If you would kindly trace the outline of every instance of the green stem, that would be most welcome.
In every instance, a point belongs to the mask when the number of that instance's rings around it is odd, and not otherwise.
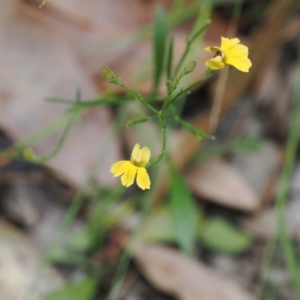
[[[166,122],[164,118],[162,117],[161,116],[162,129],[161,127],[162,133],[162,147],[161,152],[154,161],[150,162],[148,165],[148,167],[152,166],[156,164],[162,160],[165,155],[166,151]]]
[[[187,38],[187,42],[185,50],[176,68],[174,73],[173,78],[176,78],[178,74],[181,70],[187,56],[188,56],[191,47],[194,42],[199,36],[206,28],[210,23],[212,21],[208,20],[207,20],[205,24],[190,38]]]
[[[36,144],[43,140],[44,140],[54,134],[60,130],[65,126],[66,122],[66,117],[65,115],[61,115],[61,116],[53,121],[49,122],[48,124],[38,131],[15,143],[13,147],[16,149],[23,149],[27,147],[31,147]]]
[[[167,79],[171,79],[172,70],[173,56],[174,41],[174,37],[171,37],[169,43],[168,47],[167,58],[166,71]]]
[[[23,153],[24,149],[31,147],[35,145],[42,140],[55,133],[59,130],[66,121],[64,115],[62,117],[48,124],[38,132],[35,133],[27,137],[26,138],[15,143],[14,147],[7,149],[9,150],[0,151],[0,155],[10,158],[28,161],[21,153]],[[74,121],[74,117],[71,117],[67,124],[63,133],[57,145],[53,151],[47,156],[43,157],[36,156],[36,160],[33,162],[39,163],[44,162],[48,160],[53,158],[54,156],[58,154],[64,144],[66,138]]]
[[[204,76],[204,77],[196,81],[190,85],[186,88],[185,89],[181,89],[174,97],[167,97],[164,103],[163,107],[161,111],[161,114],[163,114],[166,109],[175,102],[177,98],[184,94],[189,92],[193,87],[203,82],[215,73],[217,73],[209,69],[208,68]]]
[[[130,88],[123,84],[121,84],[121,88],[122,87],[126,90],[132,94],[141,102],[148,108],[157,115],[160,116],[160,113],[145,100],[138,92]]]
[[[157,117],[157,115],[153,115],[151,116],[145,117],[138,119],[134,120],[130,120],[126,122],[126,126],[129,127],[130,127],[137,124],[149,121],[156,117]]]
[[[276,235],[274,235],[269,238],[265,247],[264,246],[264,250],[261,265],[260,263],[260,268],[258,276],[258,278],[254,291],[255,299],[257,300],[266,299],[264,298],[263,297],[265,288],[266,280],[270,272],[270,267],[274,256],[274,252],[276,245],[277,240]],[[265,273],[267,270],[268,274],[266,275]]]
[[[38,284],[41,278],[50,262],[51,253],[55,252],[65,236],[68,229],[79,212],[86,198],[86,192],[90,190],[94,186],[95,178],[100,166],[104,162],[105,158],[109,151],[108,150],[117,134],[120,132],[121,128],[128,116],[128,113],[121,112],[118,116],[111,131],[107,136],[105,141],[95,160],[85,184],[79,189],[76,195],[71,202],[70,206],[67,211],[58,227],[58,229],[53,240],[51,244],[34,277],[24,294],[22,300],[31,300]]]
[[[113,281],[111,284],[111,288],[106,299],[107,300],[114,300],[119,299],[119,293],[122,285],[124,281],[125,276],[131,261],[132,255],[133,257],[132,250],[133,246],[137,239],[140,231],[143,226],[150,211],[154,197],[154,194],[158,185],[159,180],[158,179],[159,177],[157,173],[155,174],[158,176],[154,176],[154,181],[152,182],[153,186],[151,188],[147,193],[142,202],[140,221],[138,225],[130,235],[129,240],[119,260],[117,269],[114,276]]]
[[[194,134],[198,141],[201,141],[205,139],[215,139],[215,137],[213,136],[208,135],[205,133],[201,131],[197,128],[191,124],[187,122],[182,119],[177,115],[173,117],[175,118],[174,119],[180,124],[188,130],[193,134]]]
[[[283,249],[285,259],[298,299],[300,299],[300,274],[296,255],[291,238],[288,232],[285,217],[285,208],[288,197],[289,185],[290,184],[294,166],[297,149],[299,143],[300,127],[300,89],[298,84],[295,88],[294,97],[294,103],[291,112],[291,119],[289,133],[283,167],[282,174],[279,183],[279,187],[275,206],[277,217],[278,230],[280,243]],[[300,62],[300,55],[298,55],[297,74],[298,79],[294,82],[299,82]]]
[[[101,106],[106,105],[120,104],[121,102],[130,101],[134,100],[134,98],[129,98],[125,97],[119,98],[121,97],[115,97],[117,98],[98,99],[81,101],[77,102],[73,100],[58,98],[46,98],[46,101],[51,102],[69,105],[81,109],[87,109]]]
[[[67,137],[72,125],[74,121],[74,117],[72,117],[68,122],[66,127],[56,147],[49,155],[42,157],[37,161],[40,162],[46,162],[46,161],[51,159],[55,157],[59,152],[64,144],[65,141]]]
[[[32,299],[32,296],[40,279],[43,275],[45,271],[46,266],[50,265],[51,259],[51,255],[57,248],[62,238],[65,233],[78,213],[83,204],[85,199],[84,195],[84,191],[82,187],[78,192],[74,198],[68,210],[60,224],[54,239],[51,244],[50,248],[47,252],[38,269],[31,283],[23,296],[23,300],[28,300]]]

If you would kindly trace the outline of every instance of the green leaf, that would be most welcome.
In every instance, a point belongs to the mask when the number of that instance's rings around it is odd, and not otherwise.
[[[202,141],[204,139],[215,139],[215,137],[213,136],[208,135],[205,133],[197,129],[196,127],[189,123],[181,119],[180,117],[176,116],[175,115],[175,120],[179,122],[179,123],[193,134],[194,134],[198,141]]]
[[[166,43],[168,30],[167,27],[167,23],[165,14],[164,10],[160,7],[158,7],[156,11],[155,19],[154,24],[154,39],[153,43],[154,49],[153,48],[154,58],[154,92],[156,93],[159,86],[162,75],[164,68],[164,62]]]
[[[68,245],[72,250],[79,252],[85,252],[93,248],[95,243],[93,237],[93,236],[90,231],[88,226],[85,226],[79,230],[72,235],[69,240]]]
[[[198,208],[195,204],[194,200],[181,174],[173,167],[171,171],[170,192],[170,200],[169,204],[172,217],[174,223],[176,238],[179,244],[184,251],[188,254],[192,254],[196,238],[196,229],[199,218],[199,213]]]
[[[80,282],[72,283],[70,283],[65,285],[59,289],[48,294],[42,297],[42,300],[91,300],[95,292],[97,285],[97,280],[94,278],[88,278]]]
[[[236,227],[230,223],[226,220],[220,217],[206,220],[203,227],[200,227],[199,237],[204,246],[212,250],[234,254],[242,252],[246,250],[251,246],[252,242],[252,237],[247,233]]]
[[[254,152],[258,150],[261,146],[261,141],[254,137],[249,137],[245,136],[240,138],[222,143],[215,143],[201,149],[193,158],[190,163],[192,164],[196,164],[200,162],[204,161],[212,157],[219,156],[229,153],[242,152]]]
[[[49,260],[53,263],[58,263],[71,266],[75,266],[86,270],[91,270],[94,266],[92,261],[84,256],[70,251],[65,249],[55,249],[57,250],[51,252],[49,256],[47,256]]]
[[[168,44],[167,58],[166,60],[167,62],[166,67],[166,71],[167,79],[171,79],[172,73],[173,55],[174,43],[174,39],[175,38],[171,37]]]
[[[146,220],[143,226],[139,232],[139,237],[146,241],[155,242],[164,242],[168,243],[175,242],[176,238],[174,224],[169,211],[166,207],[159,207],[154,210]]]
[[[87,222],[84,227],[71,236],[68,246],[73,250],[80,252],[84,252],[90,250],[97,249],[103,244],[105,236],[107,230],[124,220],[127,216],[133,212],[134,208],[133,201],[129,200],[122,203],[116,203],[120,196],[123,192],[121,188],[119,189],[115,189],[114,191],[105,193],[98,195],[98,199],[94,204],[90,214],[88,215]]]

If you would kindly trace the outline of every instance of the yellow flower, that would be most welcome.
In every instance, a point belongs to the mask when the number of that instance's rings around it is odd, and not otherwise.
[[[248,47],[244,45],[240,44],[240,40],[237,38],[230,39],[221,37],[221,47],[214,46],[205,48],[205,52],[214,52],[215,54],[213,58],[208,60],[205,64],[209,69],[214,70],[218,70],[224,68],[228,64],[233,66],[239,70],[243,72],[249,72],[249,68],[253,65],[248,57]]]
[[[139,144],[136,144],[132,152],[130,161],[126,160],[119,161],[115,163],[111,166],[110,172],[115,175],[114,177],[122,175],[121,180],[123,186],[128,187],[132,185],[136,176],[137,185],[143,190],[150,189],[150,184],[151,184],[149,176],[145,167],[148,163],[150,159],[151,153],[149,148],[145,147],[141,148]]]

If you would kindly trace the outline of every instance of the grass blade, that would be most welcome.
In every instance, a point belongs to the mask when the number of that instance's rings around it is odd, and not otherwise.
[[[167,25],[166,16],[164,11],[160,6],[156,11],[154,26],[153,28],[154,32],[153,48],[154,70],[154,76],[153,80],[154,84],[153,89],[153,95],[156,95],[160,82],[164,68],[164,63],[166,44],[168,30]]]
[[[297,84],[294,88],[293,106],[291,112],[291,118],[289,130],[289,134],[286,149],[282,173],[279,183],[278,193],[275,201],[276,205],[275,205],[277,216],[277,220],[279,240],[283,249],[286,264],[292,280],[297,297],[300,299],[300,277],[299,264],[292,240],[290,236],[287,228],[285,212],[285,208],[288,197],[289,188],[292,177],[296,157],[297,149],[299,144],[300,128],[300,88]],[[299,82],[300,76],[300,55],[298,52],[298,59],[295,82]]]
[[[172,73],[172,67],[173,57],[174,43],[174,39],[172,36],[171,39],[169,41],[167,53],[166,64],[166,71],[167,79],[171,79]]]
[[[194,200],[182,176],[176,168],[172,168],[171,172],[170,199],[169,205],[174,224],[176,237],[179,245],[180,245],[184,252],[190,255],[192,254],[194,246],[196,239],[197,223],[199,218],[199,214],[198,209],[195,204]]]

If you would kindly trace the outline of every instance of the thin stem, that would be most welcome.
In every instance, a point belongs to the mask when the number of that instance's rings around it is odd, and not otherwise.
[[[185,50],[176,68],[174,73],[173,78],[176,78],[178,74],[181,70],[186,58],[190,51],[190,49],[192,45],[196,39],[206,28],[210,23],[212,21],[208,20],[207,20],[203,27],[198,30],[191,38],[187,38],[187,42]]]
[[[165,118],[161,118],[162,128],[161,127],[162,133],[162,147],[161,152],[154,161],[150,162],[148,166],[149,167],[154,165],[161,161],[165,155],[166,151],[166,123],[164,119]]]
[[[166,71],[167,79],[171,79],[172,69],[173,55],[174,41],[174,37],[171,37],[169,42],[167,56],[167,62]]]
[[[59,98],[54,98],[48,97],[44,99],[46,100],[44,101],[50,102],[64,104],[70,105],[74,105],[76,102],[74,100]]]
[[[265,292],[262,296],[263,297],[256,300],[259,300],[263,299],[266,300],[274,300],[276,295],[277,286],[275,282],[274,281],[270,281],[268,287]],[[281,255],[281,251],[279,250],[278,252],[278,250],[274,253],[272,263],[272,269],[274,270],[278,269],[282,257]],[[270,274],[272,270],[269,270],[268,274]]]
[[[280,177],[278,193],[276,199],[275,206],[277,217],[277,221],[279,237],[280,242],[283,249],[285,260],[298,298],[300,299],[300,275],[297,258],[290,235],[289,236],[285,218],[285,208],[288,197],[288,192],[294,166],[297,148],[299,143],[300,127],[300,90],[299,85],[296,85],[294,95],[294,103],[291,112],[291,119],[289,133],[286,150],[283,168],[281,177]],[[297,73],[295,82],[299,82],[300,62],[300,55],[298,55]]]
[[[72,222],[78,213],[84,202],[86,198],[85,199],[86,192],[90,189],[101,163],[103,163],[103,161],[108,152],[108,147],[110,147],[113,140],[118,132],[120,132],[122,125],[125,121],[128,116],[128,113],[120,113],[118,118],[115,119],[119,121],[115,123],[103,144],[104,145],[99,152],[96,159],[94,164],[92,166],[91,171],[87,179],[85,184],[79,189],[76,195],[73,199],[69,207],[60,224],[53,240],[33,279],[31,283],[26,290],[22,300],[31,300],[34,292],[38,284],[44,273],[46,268],[50,263],[51,253],[55,252],[55,251],[61,242]]]
[[[50,264],[51,260],[51,255],[57,248],[62,238],[65,233],[78,213],[83,204],[85,199],[84,194],[84,190],[82,187],[78,192],[72,202],[68,210],[58,228],[57,232],[51,245],[49,250],[48,250],[46,255],[42,261],[35,275],[33,280],[24,295],[23,300],[30,300],[33,293],[37,286],[38,282],[43,275],[45,271],[46,266]]]
[[[132,243],[133,238],[134,239],[133,234],[130,238],[130,240],[123,251],[119,260],[117,268],[112,282],[111,285],[113,287],[110,291],[108,295],[107,300],[113,300],[117,299],[120,290],[123,283],[124,277],[131,261],[132,255],[129,250]]]
[[[49,123],[44,127],[40,130],[21,140],[17,142],[12,146],[8,149],[1,151],[0,152],[0,156],[3,156],[8,158],[12,158],[20,160],[22,160],[25,158],[20,154],[23,153],[24,149],[31,147],[35,145],[41,141],[54,134],[59,130],[61,130],[63,126],[65,126],[66,122],[66,118],[64,114],[57,119]],[[40,159],[43,161],[43,158]],[[58,151],[60,150],[59,148]]]
[[[39,160],[38,158],[38,162],[46,162],[46,161],[51,159],[57,155],[61,149],[64,144],[65,141],[67,137],[72,125],[74,121],[74,117],[72,117],[68,122],[66,127],[56,147],[49,155],[42,157]]]
[[[61,115],[60,117],[50,122],[45,126],[38,131],[15,143],[13,147],[16,149],[23,149],[27,147],[30,147],[49,137],[54,134],[60,130],[65,126],[66,122],[66,117],[65,115]]]
[[[208,69],[205,74],[204,77],[198,80],[190,85],[186,88],[185,89],[181,89],[174,97],[167,97],[164,103],[161,113],[163,114],[163,113],[170,105],[174,103],[177,98],[184,94],[189,92],[193,87],[203,82],[215,73],[215,72]],[[171,100],[168,100],[169,99]]]
[[[116,98],[100,99],[90,100],[80,101],[76,101],[67,99],[55,98],[46,98],[46,101],[51,102],[69,105],[71,105],[76,108],[83,109],[87,109],[101,106],[106,105],[120,104],[122,102],[128,101],[132,101],[135,99],[133,98],[129,98],[125,97],[119,98],[121,97],[114,97]]]
[[[118,299],[118,296],[127,271],[133,255],[132,253],[132,249],[137,238],[141,228],[142,228],[151,209],[152,203],[154,198],[154,194],[156,190],[159,180],[158,181],[159,176],[154,176],[155,180],[154,181],[150,191],[148,191],[145,197],[142,202],[140,221],[139,225],[138,225],[130,235],[129,240],[119,260],[117,269],[114,276],[113,281],[111,284],[111,288],[107,297],[106,300],[114,300]]]
[[[260,300],[264,298],[263,297],[265,287],[265,283],[266,279],[263,277],[267,276],[266,277],[269,275],[264,275],[265,271],[267,270],[269,274],[270,270],[270,266],[273,259],[274,250],[276,245],[277,240],[276,235],[272,235],[268,240],[266,245],[264,249],[262,260],[259,272],[259,275],[257,283],[255,287],[255,292],[254,290],[255,298],[256,300]]]
[[[187,122],[182,119],[177,115],[175,115],[174,118],[176,121],[188,130],[193,134],[194,134],[196,138],[198,141],[202,141],[204,139],[215,139],[215,137],[213,136],[208,135],[205,133],[201,131],[190,123]]]
[[[153,112],[157,115],[158,115],[159,117],[160,113],[146,101],[143,98],[138,92],[130,88],[123,84],[121,84],[121,88],[122,87],[132,94],[141,102],[146,106]]]
[[[145,117],[134,120],[130,120],[126,122],[126,126],[129,127],[130,127],[137,124],[149,121],[156,117],[157,117],[157,115],[153,115],[151,116]]]
[[[228,77],[229,72],[229,68],[224,68],[226,69],[222,71],[218,77],[217,83],[215,91],[215,95],[213,100],[212,111],[210,117],[209,124],[210,128],[209,126],[211,132],[214,132],[218,125],[222,104],[224,97],[224,93],[226,84]],[[235,0],[232,17],[230,23],[228,31],[227,36],[236,36],[237,27],[238,23],[238,18],[240,15],[244,0]]]

